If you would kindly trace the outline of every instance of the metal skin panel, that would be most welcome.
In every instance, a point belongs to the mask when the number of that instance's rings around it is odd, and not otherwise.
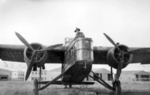
[[[78,50],[75,52],[76,56],[76,60],[78,61],[82,61],[84,60],[91,61],[92,63],[93,59],[93,50],[89,50],[83,49],[85,50],[79,49],[81,50]]]
[[[83,78],[87,77],[90,72],[92,68],[92,62],[86,61],[88,62],[84,61],[86,62],[82,61],[76,61],[78,62],[74,62],[76,63],[72,66],[67,70],[66,70],[65,74],[62,79],[62,82],[67,85],[68,82],[68,84],[71,83],[80,83],[85,79]]]
[[[75,50],[76,60],[79,61],[87,60],[88,61],[93,61],[93,52],[92,39],[86,38],[85,39],[81,39],[76,42],[75,45]]]
[[[64,67],[65,70],[69,69],[69,68],[75,64],[75,62],[80,61],[91,61],[89,62],[93,61],[93,56],[92,47],[91,45],[92,39],[88,38],[79,38],[77,39],[76,39],[70,43],[65,52],[65,60],[64,64],[65,63],[63,67]]]
[[[62,71],[65,71],[65,75],[63,76],[62,81],[65,83],[69,82],[78,83],[82,82],[82,81],[90,72],[92,67],[93,59],[92,41],[92,40],[88,38],[80,38],[75,40],[73,40],[75,41],[71,43],[75,43],[68,46],[70,48],[66,50],[65,57],[65,63],[63,64],[63,68],[64,70]]]

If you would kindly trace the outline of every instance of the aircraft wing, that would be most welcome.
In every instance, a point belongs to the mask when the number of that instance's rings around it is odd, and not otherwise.
[[[24,62],[23,54],[25,46],[21,45],[0,45],[0,59],[4,60],[5,61],[13,61],[20,62]]]
[[[0,47],[0,59],[5,60],[3,61],[8,61],[21,62],[25,62],[24,59],[24,55],[23,55],[25,47],[24,45],[5,45],[1,44]],[[46,63],[62,63],[64,58],[64,52],[65,48],[66,47],[63,46],[59,47],[59,48],[48,51],[47,50],[48,54],[48,57],[46,61]]]
[[[1,59],[5,61],[23,62],[24,62],[24,55],[23,55],[25,47],[24,45],[5,45],[1,44],[0,47],[0,59]],[[138,48],[134,47],[136,48],[129,48],[130,51],[133,51],[133,59],[131,63],[137,63],[146,64],[150,64],[150,48],[146,48],[138,47],[140,48],[136,47]],[[114,47],[108,47],[96,46],[93,48],[94,58],[94,64],[107,64],[107,52],[112,48]],[[48,53],[48,57],[46,61],[46,63],[62,63],[64,58],[65,46],[60,46],[62,47],[59,47],[55,49],[53,49],[49,51],[47,51]]]
[[[94,63],[95,64],[107,64],[107,52],[113,47],[104,47],[98,46],[100,47],[93,47]]]
[[[128,49],[130,50],[128,51],[132,51],[133,57],[133,61],[132,59],[131,63],[137,63],[146,64],[150,64],[150,48],[136,47],[132,47]],[[112,48],[114,47],[104,47],[98,46],[100,47],[95,47],[93,48],[94,54],[94,64],[108,64],[107,61],[107,52]]]
[[[150,48],[146,48],[140,47],[142,48],[130,48],[130,52],[131,50],[133,53],[133,59],[131,63],[137,63],[146,64],[150,64]]]

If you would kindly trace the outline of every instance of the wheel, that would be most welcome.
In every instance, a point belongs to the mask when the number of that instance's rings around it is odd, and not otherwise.
[[[121,95],[121,85],[120,81],[114,81],[113,84],[114,91],[114,95]]]

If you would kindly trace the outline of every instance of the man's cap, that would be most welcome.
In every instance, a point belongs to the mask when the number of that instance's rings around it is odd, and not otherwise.
[[[77,29],[73,32],[79,32],[81,30],[79,28],[75,28]]]

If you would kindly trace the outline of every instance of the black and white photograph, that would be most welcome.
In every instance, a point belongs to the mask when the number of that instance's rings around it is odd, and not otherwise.
[[[150,95],[150,0],[0,0],[0,95]]]

